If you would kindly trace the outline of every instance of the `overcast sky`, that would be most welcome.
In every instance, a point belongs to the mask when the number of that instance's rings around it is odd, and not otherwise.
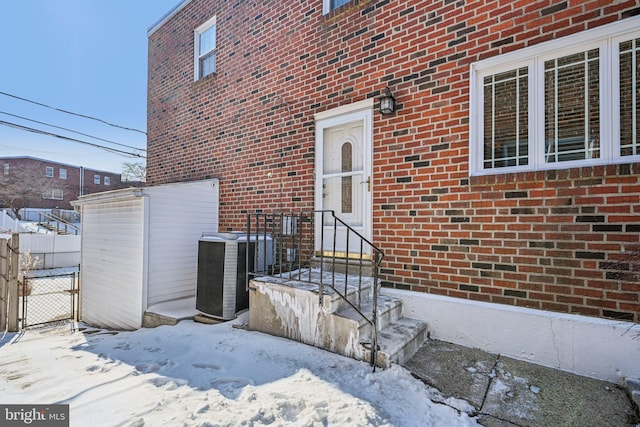
[[[6,123],[32,128],[131,153],[145,155],[146,136],[138,132],[130,131],[70,115],[15,98],[19,97],[60,109],[95,117],[120,126],[146,131],[147,30],[181,1],[179,0],[20,0],[2,2],[0,9],[0,110],[0,156],[30,156],[109,171],[121,172],[123,163],[143,161],[144,159],[111,153],[99,148],[10,127]],[[57,128],[49,127],[35,121],[50,124],[110,141],[103,141]]]

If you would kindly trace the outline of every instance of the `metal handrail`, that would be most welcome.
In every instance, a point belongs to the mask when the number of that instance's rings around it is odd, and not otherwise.
[[[301,213],[266,213],[260,212],[247,214],[247,234],[249,242],[255,246],[255,257],[246,256],[246,282],[247,290],[250,278],[269,275],[303,281],[303,270],[308,270],[305,281],[319,286],[319,304],[321,305],[325,292],[324,287],[327,285],[371,326],[371,364],[375,370],[378,346],[377,337],[378,270],[385,254],[375,245],[359,233],[344,221],[336,216],[334,210],[315,210]],[[361,307],[363,264],[370,257],[373,280],[372,312],[370,316],[362,312]],[[358,284],[357,289],[357,305],[348,300],[348,277],[355,258],[357,265]],[[339,257],[344,259],[344,293],[339,289],[336,280],[336,261]],[[327,219],[332,230],[332,251],[327,253],[324,251],[326,238],[325,223]],[[344,244],[345,252],[337,252],[337,237],[339,228],[346,232]],[[325,259],[329,259],[331,266],[331,285],[323,283]],[[312,262],[319,262],[319,280],[314,280],[311,271]],[[355,247],[359,247],[359,252],[349,252],[351,238],[356,239]],[[317,216],[320,220],[320,230],[316,236]],[[321,248],[317,253],[315,247]],[[316,243],[315,236],[320,240]]]
[[[58,233],[63,229],[65,233],[70,234],[70,229],[73,234],[78,235],[79,233],[79,228],[72,224],[62,218],[50,213],[44,213],[40,212],[38,215],[38,224],[50,224],[55,223],[55,228]],[[62,229],[60,225],[61,223],[65,225]]]

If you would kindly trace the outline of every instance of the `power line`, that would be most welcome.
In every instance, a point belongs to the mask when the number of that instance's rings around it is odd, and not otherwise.
[[[146,135],[146,132],[137,129],[131,128],[126,127],[111,123],[101,119],[86,115],[69,111],[38,102],[24,98],[4,92],[0,91],[0,94],[27,102],[47,108],[57,111],[76,116],[100,122],[107,125],[125,130],[137,132]]]
[[[101,149],[106,151],[124,155],[130,157],[147,158],[141,154],[128,152],[121,150],[100,145],[53,133],[17,124],[0,120],[0,125],[4,125],[10,127],[34,133],[58,138],[87,145]]]
[[[123,144],[113,141],[94,136],[66,128],[43,122],[32,119],[25,117],[13,114],[2,111],[0,111],[0,114],[4,114],[13,117],[47,126],[67,131],[76,134],[88,137],[105,142],[116,145],[137,150],[145,151],[147,150]]]

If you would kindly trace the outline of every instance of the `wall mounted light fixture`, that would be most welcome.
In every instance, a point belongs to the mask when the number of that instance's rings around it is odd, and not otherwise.
[[[381,114],[386,115],[394,113],[396,108],[396,100],[392,95],[390,91],[388,86],[385,88],[386,92],[379,100],[379,110]]]

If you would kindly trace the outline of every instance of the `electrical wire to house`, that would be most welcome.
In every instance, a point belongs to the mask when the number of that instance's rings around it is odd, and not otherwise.
[[[25,98],[15,95],[0,91],[0,95],[2,95],[30,103],[50,109],[67,114],[96,121],[113,127],[129,131],[137,132],[146,135],[145,131],[114,124],[102,119],[87,115],[73,112],[59,108]]]
[[[102,138],[63,127],[47,123],[21,116],[2,111],[0,111],[0,114],[8,115],[9,116],[23,120],[31,122],[62,130],[87,137],[119,146],[136,150],[145,151],[147,149],[139,148],[135,147]]]
[[[9,127],[20,130],[82,144],[96,148],[115,154],[124,156],[130,158],[138,158],[142,159],[146,158],[146,149],[124,144],[118,142],[68,128],[37,120],[5,111],[0,111],[1,114],[17,119],[28,122],[67,132],[89,138],[119,147],[129,149],[125,150],[64,135],[9,121],[0,120],[0,125]],[[36,101],[2,91],[0,91],[0,95],[2,95],[60,112],[78,117],[93,120],[123,130],[141,133],[146,136],[146,132],[136,129],[115,124],[93,116],[78,113],[59,108]]]
[[[145,158],[147,157],[138,153],[129,152],[85,141],[41,130],[17,124],[18,123],[13,123],[2,120],[0,120],[0,125],[3,125],[9,127],[42,135],[53,137],[86,145],[101,149],[110,152],[123,155],[134,158]]]

